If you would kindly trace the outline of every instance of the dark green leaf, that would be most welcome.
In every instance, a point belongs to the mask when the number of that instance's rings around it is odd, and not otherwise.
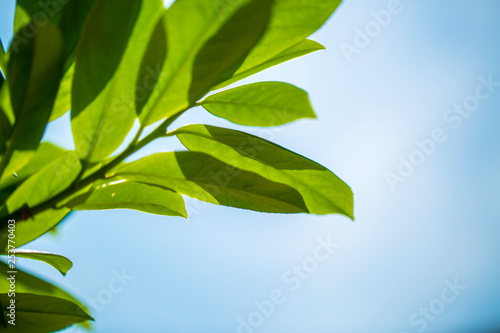
[[[212,88],[212,90],[217,90],[225,87],[233,83],[255,74],[264,70],[282,63],[320,50],[324,50],[326,48],[318,43],[309,39],[305,39],[297,44],[285,50],[281,53],[267,60],[263,60],[263,63],[255,64],[254,66],[243,71],[239,70],[237,74],[233,75],[233,77]]]
[[[15,115],[16,121],[12,129],[12,134],[0,164],[0,174],[2,179],[9,176],[18,171],[28,162],[37,147],[42,136],[52,108],[62,74],[62,40],[61,35],[57,28],[49,23],[39,28],[35,37],[24,40],[23,34],[24,30],[20,30],[14,38],[8,70],[9,83],[13,110]]]
[[[48,282],[28,273],[16,267],[16,291],[20,293],[29,293],[56,297],[68,300],[76,304],[88,315],[90,314],[89,310],[75,298],[55,285]],[[0,293],[5,293],[9,291],[10,287],[10,283],[6,278],[10,275],[6,272],[11,271],[8,265],[1,261],[0,262]],[[84,322],[79,325],[90,328],[89,322]]]
[[[203,46],[197,55],[193,67],[192,81],[189,93],[189,100],[192,104],[205,95],[214,86],[230,78],[235,73],[251,50],[262,37],[268,25],[270,14],[270,10],[274,0],[254,0],[245,5],[229,18],[213,37],[210,38]]]
[[[163,186],[185,195],[211,203],[263,212],[292,213],[307,212],[302,198],[298,192],[289,186],[270,181],[256,174],[235,168],[221,162],[205,154],[190,152],[172,152],[152,155],[118,168],[116,172],[116,178],[131,180]]]
[[[10,137],[12,129],[11,121],[9,119],[6,112],[4,110],[2,103],[0,103],[0,161],[5,151],[7,141]],[[0,75],[0,92],[4,91],[3,90],[2,88],[6,89],[7,85],[4,80]]]
[[[101,0],[96,2],[83,28],[80,43],[78,47],[72,89],[72,108],[71,113],[73,134],[77,151],[80,157],[86,161],[85,165],[103,160],[119,147],[131,128],[136,118],[135,104],[136,80],[143,55],[150,36],[164,10],[162,2],[158,0],[133,0],[129,1],[113,0]]]
[[[214,115],[228,120],[238,124],[252,126],[275,126],[285,124],[303,118],[314,118],[316,117],[306,92],[290,84],[278,82],[262,82],[242,86],[228,90],[222,92],[208,97],[200,103],[205,109]]]
[[[243,132],[205,125],[192,125],[181,128],[174,132],[182,143],[190,150],[208,154],[234,167],[258,174],[270,180],[294,187],[302,195],[310,213],[317,214],[326,214],[339,213],[353,218],[353,197],[351,189],[333,173],[324,167],[304,157],[268,141]]]
[[[32,250],[17,249],[8,253],[12,254],[18,257],[42,261],[52,266],[58,270],[62,275],[66,275],[69,270],[73,265],[71,261],[67,258],[63,256],[56,254],[47,252]],[[2,254],[7,255],[6,252]]]
[[[119,180],[96,186],[90,191],[70,201],[66,206],[74,210],[96,210],[119,209],[132,209],[142,211],[148,213],[161,215],[187,217],[183,199],[181,195],[171,190],[155,186],[133,182]]]
[[[29,38],[30,34],[27,32],[36,30],[49,22],[59,27],[62,33],[64,41],[63,59],[66,64],[65,70],[73,63],[74,53],[80,34],[83,25],[85,20],[95,1],[96,0],[74,1],[47,1],[17,0],[14,24],[14,34],[26,25],[31,25],[24,37]]]
[[[2,43],[0,39],[0,72],[1,70],[0,76],[5,76],[6,74],[6,69],[7,69],[6,65],[5,56],[5,52]]]
[[[15,298],[11,298],[8,294],[0,294],[0,299],[3,305],[2,311],[7,315],[10,311],[6,306],[11,304],[11,299],[15,299],[15,325],[8,325],[5,332],[26,333],[45,333],[57,331],[78,323],[94,319],[88,315],[77,305],[67,300],[55,297],[23,293],[16,293]]]

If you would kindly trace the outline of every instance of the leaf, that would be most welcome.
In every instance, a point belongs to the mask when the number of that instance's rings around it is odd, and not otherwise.
[[[168,45],[166,29],[164,21],[164,16],[158,22],[153,32],[147,48],[141,63],[139,73],[137,78],[135,99],[137,115],[141,115],[142,111],[146,105],[149,99],[153,94],[159,91],[154,89],[160,79],[161,71],[165,63],[167,56]]]
[[[229,18],[213,37],[210,38],[203,46],[197,55],[193,67],[192,81],[189,93],[189,100],[191,104],[195,102],[209,92],[212,87],[230,78],[239,67],[252,49],[262,37],[268,25],[271,6],[274,0],[254,0],[245,5]]]
[[[0,74],[0,78],[1,76],[5,77],[6,73],[6,68],[7,70],[5,58],[5,52],[2,43],[0,39],[0,69],[1,73]]]
[[[6,306],[11,304],[11,299],[15,300],[15,326],[10,324],[4,332],[9,332],[44,333],[57,331],[81,322],[94,319],[88,315],[77,305],[67,300],[55,297],[23,293],[16,293],[15,298],[10,298],[8,294],[0,294],[0,299],[3,305],[2,311],[7,315],[10,311]]]
[[[208,154],[231,166],[255,173],[272,181],[286,184],[296,189],[302,196],[310,213],[317,214],[328,214],[337,213],[345,215],[353,219],[353,197],[351,189],[333,173],[324,167],[304,157],[266,140],[243,132],[206,125],[191,125],[180,128],[174,132],[184,146],[190,150]]]
[[[208,97],[200,103],[205,109],[214,115],[238,124],[252,126],[275,126],[285,124],[303,118],[314,118],[316,117],[306,92],[290,84],[278,82],[260,82],[234,88]]]
[[[165,12],[161,0],[133,0],[124,2],[120,0],[98,0],[94,6],[83,28],[80,43],[78,47],[72,89],[71,125],[78,155],[85,161],[84,166],[105,159],[119,147],[132,127],[136,117],[134,98],[136,91],[136,80],[142,58],[147,46],[144,40],[148,40],[159,18]]]
[[[302,198],[298,192],[289,186],[270,181],[256,174],[231,167],[205,154],[193,152],[171,152],[169,153],[158,153],[120,167],[115,171],[116,178],[142,182],[167,187],[179,193],[204,201],[211,203],[263,212],[288,213],[307,212]]]
[[[10,187],[14,187],[13,190],[21,183],[28,178],[34,174],[39,171],[41,166],[47,165],[61,156],[67,151],[55,145],[48,142],[42,142],[38,147],[33,156],[30,160],[28,164],[16,173],[17,177],[13,176],[7,178],[2,182],[0,184],[0,191],[1,191]]]
[[[325,50],[325,47],[318,43],[314,41],[308,39],[304,39],[304,40],[293,46],[285,50],[281,53],[273,57],[258,64],[252,65],[255,67],[248,68],[244,71],[240,71],[231,78],[212,88],[213,91],[223,88],[233,83],[260,72],[264,70],[277,65],[296,58],[321,50]]]
[[[286,50],[300,42],[320,28],[340,4],[342,0],[276,0],[272,9],[272,16],[267,31],[259,43],[251,52],[237,71],[234,76],[238,76],[263,64],[267,63]]]
[[[15,212],[25,205],[31,208],[48,200],[61,192],[70,186],[70,184],[74,181],[81,170],[81,165],[79,159],[74,151],[68,151],[57,159],[48,164],[35,174],[20,185],[7,200],[6,206],[9,213]]]
[[[83,310],[85,314],[89,315],[90,313],[88,309],[84,305],[71,295],[57,286],[28,273],[16,267],[16,292],[23,293],[29,293],[56,297],[68,300],[78,305]],[[11,271],[8,265],[0,260],[0,293],[8,292],[10,288],[10,283],[6,278],[10,275],[6,272]],[[79,325],[90,328],[89,322],[84,322]]]
[[[61,80],[59,88],[56,97],[49,121],[50,122],[62,116],[71,109],[71,100],[72,84],[74,73],[74,65],[72,65],[66,72]]]
[[[115,181],[106,184],[98,185],[90,191],[70,201],[66,206],[74,210],[95,210],[118,209],[132,209],[154,214],[170,216],[178,216],[187,218],[187,214],[185,209],[183,197],[172,190],[140,183],[123,181]]]
[[[44,24],[47,19],[60,28],[64,41],[63,60],[65,64],[64,69],[64,75],[59,88],[52,113],[49,121],[56,119],[71,109],[71,89],[74,67],[75,50],[77,45],[84,22],[95,1],[96,0],[76,1],[66,1],[63,3],[60,1],[44,1],[18,0],[17,3],[15,19],[15,32],[27,24],[33,19],[35,23],[35,27]]]
[[[16,220],[16,229],[15,233],[16,237],[16,247],[19,247],[28,243],[38,238],[46,233],[51,229],[58,224],[70,213],[70,209],[64,208],[57,209],[48,209],[24,220]],[[0,251],[6,251],[8,243],[8,233],[6,228],[0,230]]]
[[[145,126],[153,123],[163,118],[172,116],[189,106],[188,95],[191,84],[193,64],[198,53],[208,39],[214,35],[233,13],[240,9],[249,0],[231,0],[230,2],[222,1],[215,2],[211,0],[191,0],[187,1],[175,1],[167,11],[162,21],[167,34],[168,46],[168,57],[159,74],[157,83],[141,114],[141,125]]]
[[[12,129],[11,122],[8,117],[6,113],[2,104],[1,102],[0,105],[0,161],[5,151],[7,141],[10,137]],[[2,88],[6,89],[7,85],[4,80],[2,76],[0,76],[0,92],[4,91]]]
[[[35,30],[39,27],[44,25],[48,22],[59,27],[64,40],[64,44],[63,59],[66,64],[65,71],[73,63],[74,57],[74,51],[78,42],[81,30],[85,20],[95,1],[96,0],[74,1],[45,1],[17,0],[14,24],[14,33],[16,33],[29,23],[31,25],[24,35],[25,38],[30,38],[29,32]]]
[[[13,254],[17,257],[19,257],[41,261],[42,261],[52,266],[60,272],[64,277],[73,265],[71,261],[67,258],[63,256],[53,253],[33,250],[15,249],[17,250],[10,251],[9,254]],[[7,255],[7,252],[2,254]]]
[[[36,36],[18,45],[17,50],[14,45],[9,64],[8,73],[12,104],[16,120],[12,130],[12,134],[0,164],[0,175],[2,179],[21,169],[27,163],[39,144],[49,117],[62,73],[62,40],[60,32],[49,23],[39,28]],[[14,43],[22,39],[24,30],[20,30],[14,38]]]

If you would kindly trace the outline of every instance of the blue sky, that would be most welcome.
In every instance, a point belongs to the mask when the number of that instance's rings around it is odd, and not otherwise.
[[[244,128],[249,132],[265,137],[324,164],[352,186],[355,196],[355,223],[342,216],[268,215],[188,201],[189,220],[148,215],[133,211],[86,212],[73,214],[61,227],[57,236],[46,235],[28,247],[60,253],[72,259],[75,266],[64,279],[44,265],[24,260],[20,265],[67,288],[82,299],[101,299],[94,313],[96,332],[237,332],[242,319],[249,326],[238,331],[266,333],[332,332],[353,333],[421,332],[438,333],[485,333],[500,328],[499,210],[500,158],[498,154],[500,87],[485,86],[483,80],[500,82],[500,3],[494,0],[470,1],[401,0],[387,26],[371,31],[370,44],[356,47],[356,32],[374,26],[374,12],[393,7],[392,1],[347,0],[314,39],[326,46],[327,50],[277,67],[248,79],[244,83],[271,80],[290,82],[308,91],[319,118],[272,129]],[[44,139],[71,148],[68,115],[52,123]],[[1,1],[0,35],[3,42],[10,40],[13,0]],[[198,122],[240,128],[208,115],[200,108],[180,119],[175,125]],[[331,254],[311,269],[319,238],[336,242]],[[397,176],[401,161],[413,159],[418,165],[392,189],[386,178]],[[157,141],[140,155],[182,148],[174,139]],[[129,277],[118,292],[110,294],[110,283],[123,269]],[[253,303],[268,305],[274,291],[282,294],[269,317]],[[309,267],[308,276],[290,283],[294,265]],[[457,120],[453,105],[465,103],[472,110]],[[359,50],[348,59],[342,50],[349,44]],[[477,89],[487,97],[475,100]],[[454,293],[449,284],[461,286]],[[428,153],[418,147],[427,143]],[[430,308],[428,318],[421,313]]]

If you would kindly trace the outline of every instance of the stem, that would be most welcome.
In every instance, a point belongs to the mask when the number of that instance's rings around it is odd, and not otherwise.
[[[74,184],[76,186],[71,186],[62,192],[45,202],[31,208],[30,211],[33,216],[50,208],[55,208],[58,203],[73,194],[91,184],[97,180],[107,178],[106,174],[128,157],[154,140],[165,135],[167,128],[181,115],[190,108],[186,108],[173,116],[167,119],[158,127],[152,132],[140,141],[136,140],[132,141],[128,148],[120,154],[108,164],[103,167],[92,174]],[[140,135],[139,133],[136,135],[137,139]],[[19,214],[19,211],[12,214]]]

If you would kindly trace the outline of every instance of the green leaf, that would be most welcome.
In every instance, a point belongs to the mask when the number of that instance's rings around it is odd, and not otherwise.
[[[46,233],[51,229],[58,224],[70,213],[70,209],[64,208],[58,209],[47,209],[33,216],[26,219],[16,221],[16,232],[15,230],[16,238],[16,247],[24,245],[38,238]],[[6,228],[0,230],[0,251],[7,251],[8,239],[8,233]],[[26,214],[30,214],[28,210]]]
[[[61,80],[59,87],[49,121],[49,122],[55,120],[63,115],[71,109],[71,99],[72,85],[74,73],[74,63],[66,72]]]
[[[189,106],[188,95],[191,84],[193,64],[198,53],[208,39],[212,37],[234,12],[240,9],[249,0],[237,0],[217,2],[210,0],[186,0],[182,1],[175,1],[167,11],[162,21],[165,27],[168,43],[168,57],[162,68],[161,75],[158,75],[158,81],[155,88],[141,113],[141,125],[146,126],[164,118],[172,116]]]
[[[24,206],[33,207],[44,202],[58,194],[70,186],[70,184],[74,181],[81,170],[81,166],[80,161],[74,151],[69,151],[47,165],[20,185],[7,200],[6,206],[9,213],[13,213]]]
[[[78,323],[94,319],[88,315],[77,305],[67,300],[55,297],[23,293],[16,293],[15,298],[10,298],[8,294],[0,294],[0,300],[3,305],[2,311],[7,315],[11,311],[7,308],[7,304],[11,305],[11,299],[15,300],[15,325],[8,325],[5,332],[26,333],[45,333],[57,331]]]
[[[187,218],[187,214],[185,209],[183,197],[172,190],[150,185],[120,180],[121,181],[114,181],[96,186],[90,191],[70,201],[66,206],[74,210],[96,210],[119,209],[132,209],[154,214],[170,216],[178,216]]]
[[[136,82],[142,58],[147,46],[144,40],[148,40],[159,18],[165,11],[161,0],[133,0],[124,2],[120,0],[98,0],[94,6],[83,29],[77,52],[75,69],[72,88],[72,107],[71,114],[73,134],[78,155],[85,161],[85,165],[103,160],[118,148],[130,130],[136,118],[135,104]]]
[[[290,84],[278,82],[261,82],[242,86],[228,90],[222,92],[208,97],[200,103],[205,109],[214,115],[238,124],[252,126],[275,126],[285,124],[303,118],[314,118],[316,117],[306,92]]]
[[[159,97],[154,93],[158,94],[159,90],[155,88],[159,81],[161,73],[167,57],[168,47],[167,34],[164,21],[165,19],[165,14],[158,22],[153,32],[140,66],[139,72],[136,83],[136,87],[137,87],[135,96],[136,110],[138,115],[141,115],[143,110],[151,96],[155,98]],[[142,114],[141,119],[148,115]]]
[[[39,144],[49,117],[62,73],[62,40],[61,35],[57,28],[48,23],[38,29],[36,36],[22,43],[24,30],[20,30],[14,38],[13,48],[8,68],[8,73],[12,104],[16,120],[12,130],[12,134],[0,164],[0,174],[2,179],[21,169],[29,160]],[[16,47],[14,42],[21,40]]]
[[[268,29],[258,45],[254,48],[234,76],[238,76],[263,64],[267,63],[286,50],[302,41],[321,27],[334,11],[340,4],[342,0],[276,0],[273,7],[271,20]]]
[[[96,0],[76,1],[65,1],[65,3],[54,1],[50,2],[46,1],[18,0],[17,3],[15,19],[15,32],[27,24],[30,24],[32,18],[35,22],[34,27],[44,23],[47,19],[60,28],[64,41],[63,59],[65,63],[63,80],[62,79],[51,116],[50,121],[56,119],[71,109],[71,89],[74,67],[75,50],[80,36],[80,33],[86,18],[93,5]]]
[[[245,5],[229,18],[213,37],[210,38],[203,46],[196,57],[193,67],[192,81],[189,93],[189,100],[192,104],[209,92],[212,87],[226,80],[232,76],[240,66],[251,50],[262,37],[268,25],[270,17],[270,10],[274,0],[254,0]]]
[[[267,60],[265,60],[261,63],[253,65],[253,67],[248,68],[244,71],[240,71],[231,78],[212,88],[212,90],[217,90],[225,87],[233,83],[260,72],[264,70],[277,65],[296,58],[321,50],[325,50],[325,47],[318,43],[309,39],[305,39],[297,44],[285,50],[279,54]]]
[[[270,181],[256,174],[235,168],[221,162],[205,154],[193,152],[171,152],[155,154],[125,165],[118,168],[115,174],[117,178],[153,184],[170,188],[179,193],[204,201],[211,203],[263,212],[286,213],[292,213],[307,212],[302,198],[298,192],[289,186]]]
[[[353,197],[351,189],[333,173],[326,168],[304,157],[266,140],[243,132],[205,125],[190,125],[179,129],[174,132],[185,147],[190,150],[208,154],[234,167],[258,174],[272,181],[286,184],[296,189],[302,196],[310,213],[317,214],[328,214],[337,213],[345,215],[353,219]]]
[[[19,257],[41,261],[42,261],[52,266],[60,272],[64,277],[73,265],[71,261],[67,258],[63,256],[53,253],[33,250],[15,249],[17,250],[10,251],[9,254],[13,254],[17,257]],[[7,255],[7,252],[2,254]]]
[[[5,151],[7,141],[10,137],[12,129],[11,121],[9,119],[6,112],[4,110],[2,103],[0,103],[0,161]],[[6,89],[7,85],[4,80],[2,76],[0,76],[0,94],[3,90],[2,88]]]
[[[74,60],[74,51],[78,42],[81,30],[87,16],[93,5],[96,0],[74,1],[47,1],[17,0],[14,24],[14,34],[26,25],[30,24],[32,26],[26,31],[32,31],[45,24],[49,21],[60,28],[65,42],[64,45],[63,58],[66,64],[65,70],[70,67]],[[25,33],[24,38],[30,38],[30,33]]]
[[[68,300],[78,305],[83,310],[85,314],[90,315],[89,310],[79,301],[74,297],[65,291],[51,283],[48,282],[28,273],[16,267],[16,291],[20,293],[29,293],[56,297]],[[10,288],[10,282],[6,279],[9,275],[7,272],[11,270],[5,262],[0,261],[0,293],[7,293]],[[79,325],[90,328],[89,322],[84,322]]]
[[[3,76],[5,77],[6,73],[6,68],[7,70],[5,58],[5,52],[2,43],[0,39],[0,68],[1,74],[0,72],[0,77]]]
[[[29,163],[18,172],[17,171],[17,176],[12,176],[6,179],[0,183],[0,192],[11,187],[16,187],[25,180],[37,172],[40,171],[40,167],[47,165],[61,156],[67,151],[48,142],[42,142],[38,147],[33,156],[30,160]]]

